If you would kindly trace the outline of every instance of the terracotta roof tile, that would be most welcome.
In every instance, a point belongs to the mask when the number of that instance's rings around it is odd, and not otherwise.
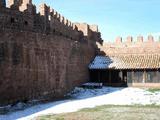
[[[109,56],[96,56],[93,62],[89,65],[89,69],[156,69],[160,68],[160,54],[129,54],[131,55],[127,54],[125,55]]]

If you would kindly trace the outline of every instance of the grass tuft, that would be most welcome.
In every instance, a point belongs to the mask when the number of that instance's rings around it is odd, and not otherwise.
[[[127,118],[129,120],[159,120],[160,116],[160,110],[159,108],[160,106],[156,106],[155,104],[151,105],[130,105],[123,106],[117,105],[108,105],[98,106],[94,108],[91,108],[83,109],[77,112],[69,113],[60,114],[56,115],[42,116],[35,120],[112,120],[110,119],[119,120],[123,120]]]
[[[160,92],[160,88],[151,88],[146,91],[152,92],[150,93]]]

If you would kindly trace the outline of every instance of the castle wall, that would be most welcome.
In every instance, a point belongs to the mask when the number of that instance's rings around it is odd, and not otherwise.
[[[113,56],[121,54],[145,54],[160,53],[160,43],[159,41],[155,41],[153,36],[149,35],[147,39],[144,39],[143,36],[138,36],[136,40],[132,40],[134,39],[130,36],[128,36],[126,40],[125,39],[123,42],[121,37],[117,37],[115,42],[112,43],[110,42],[107,43],[106,41],[103,45],[104,46],[99,46],[101,49],[101,51],[104,51],[107,56]]]
[[[45,35],[37,33],[27,32],[16,32],[10,31],[5,30],[0,32],[1,39],[0,42],[0,89],[0,103],[16,102],[18,100],[27,100],[37,98],[40,96],[49,95],[53,97],[61,97],[76,86],[89,80],[88,75],[88,69],[87,67],[89,63],[93,58],[95,54],[93,47],[83,43],[73,41],[73,40],[59,36],[51,35]]]
[[[31,0],[20,1],[20,3],[16,3],[12,0],[10,0],[10,8],[0,8],[0,74],[0,105],[4,104],[13,103],[17,101],[25,100],[38,99],[42,97],[53,98],[62,97],[76,86],[78,86],[85,82],[89,81],[88,65],[94,57],[97,50],[96,41],[101,40],[100,33],[96,32],[97,27],[92,26],[90,30],[88,26],[88,28],[89,34],[83,35],[84,31],[80,31],[76,29],[72,22],[65,18],[53,9],[43,3],[40,7],[40,11],[37,15],[34,5],[32,5]],[[90,35],[92,38],[86,36]]]

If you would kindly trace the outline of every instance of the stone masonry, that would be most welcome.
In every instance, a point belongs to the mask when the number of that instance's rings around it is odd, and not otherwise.
[[[56,98],[63,97],[66,93],[70,91],[76,86],[80,85],[85,82],[89,81],[88,67],[87,67],[90,62],[96,54],[97,50],[96,42],[102,42],[101,36],[96,25],[90,25],[83,23],[73,23],[61,15],[56,11],[45,4],[40,5],[40,10],[38,14],[36,11],[36,7],[32,4],[32,0],[8,0],[8,8],[5,4],[5,0],[1,0],[0,5],[0,77],[0,105],[8,104],[13,103],[19,101],[24,101],[34,99],[38,99],[42,97],[50,98],[54,99]]]
[[[103,51],[106,56],[114,56],[118,55],[133,54],[157,54],[155,53],[159,54],[160,52],[160,41],[155,41],[153,36],[151,35],[149,35],[146,40],[145,40],[143,36],[138,36],[136,40],[135,39],[134,41],[132,36],[128,36],[125,41],[124,40],[123,42],[121,37],[117,37],[115,41],[116,42],[110,43],[112,42],[107,42],[103,43],[103,46],[99,45],[99,49],[100,47],[101,51]]]

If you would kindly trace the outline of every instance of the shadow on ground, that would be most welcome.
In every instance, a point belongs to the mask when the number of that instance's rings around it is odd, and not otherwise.
[[[34,114],[39,114],[37,113],[45,111],[47,110],[55,108],[53,107],[61,106],[62,108],[63,104],[67,104],[69,103],[78,101],[88,99],[94,97],[101,96],[107,94],[109,94],[115,92],[120,91],[125,88],[116,88],[108,87],[104,87],[100,89],[91,89],[77,88],[69,94],[68,93],[69,98],[68,96],[67,98],[63,100],[50,102],[48,103],[44,103],[33,106],[30,107],[20,111],[11,112],[3,115],[0,115],[0,120],[9,120],[26,119],[24,118],[32,115],[34,116]],[[67,109],[71,109],[69,107],[69,105]]]

